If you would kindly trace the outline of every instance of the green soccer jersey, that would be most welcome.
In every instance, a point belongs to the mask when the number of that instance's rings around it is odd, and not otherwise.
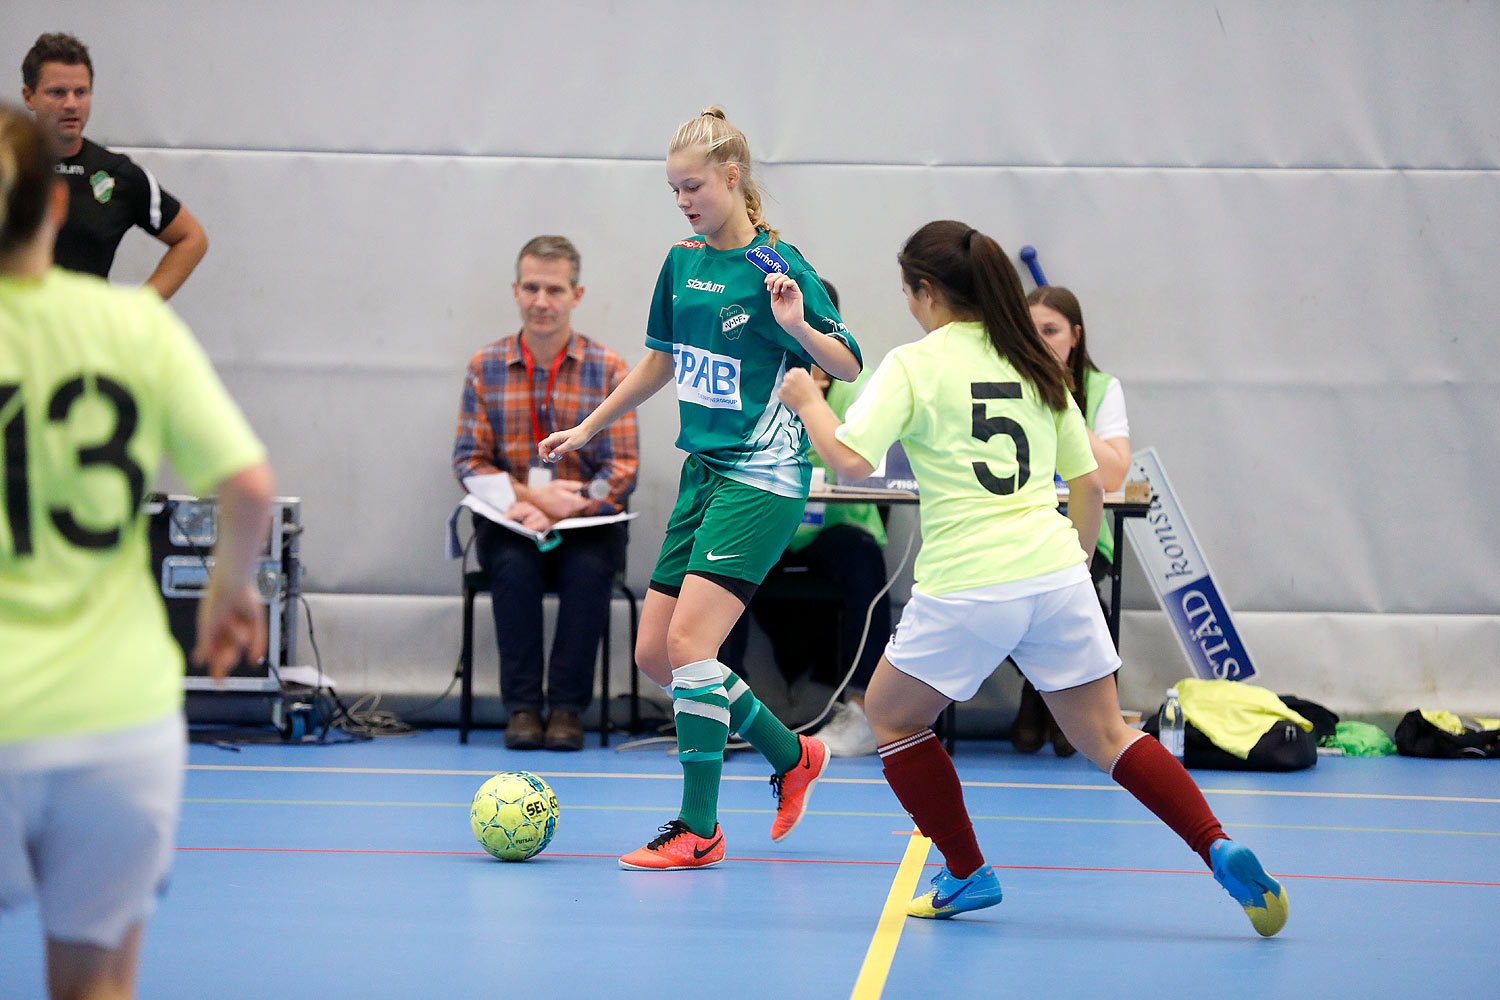
[[[781,241],[770,248],[763,232],[749,246],[721,252],[696,239],[683,240],[671,248],[661,270],[650,311],[646,347],[672,353],[681,427],[677,445],[729,479],[785,496],[806,497],[811,482],[806,433],[799,418],[774,396],[787,369],[813,364],[803,347],[776,322],[764,282],[767,274],[750,261],[751,253],[779,255],[803,293],[805,319],[813,329],[840,338],[859,358],[859,350],[814,272],[794,246]]]
[[[1095,422],[1098,410],[1109,387],[1115,381],[1114,377],[1093,368],[1085,370],[1085,394],[1087,410],[1084,415],[1086,426],[1091,430],[1095,428]],[[1112,560],[1114,551],[1114,539],[1109,517],[1105,516],[1101,521],[1096,549],[1104,556],[1105,560]]]
[[[153,722],[182,704],[182,655],[168,628],[158,585],[152,578],[141,499],[165,452],[187,487],[199,493],[262,460],[265,452],[186,328],[151,289],[116,289],[96,278],[53,269],[40,278],[0,278],[0,457],[5,469],[0,492],[0,744],[46,737],[91,734]]]
[[[915,578],[922,591],[933,596],[1040,576],[1086,560],[1071,522],[1058,511],[1052,472],[1070,480],[1096,468],[1081,413],[1070,397],[1066,411],[1054,411],[1039,399],[1034,386],[994,352],[981,323],[958,322],[936,329],[921,340],[896,348],[883,360],[836,436],[874,466],[895,440],[901,440],[919,485],[923,545],[915,566]]]

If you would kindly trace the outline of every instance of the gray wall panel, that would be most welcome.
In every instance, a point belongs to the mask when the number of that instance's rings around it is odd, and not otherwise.
[[[1125,383],[1136,445],[1154,445],[1193,501],[1191,514],[1233,601],[1247,609],[1479,613],[1500,604],[1499,543],[1471,499],[1500,493],[1500,463],[1476,461],[1469,443],[1500,432],[1495,386],[1500,354],[1485,317],[1500,313],[1500,293],[1482,280],[1493,259],[1489,225],[1500,173],[782,166],[767,170],[770,217],[840,289],[871,361],[919,332],[900,299],[894,253],[910,230],[932,216],[960,216],[998,236],[1011,251],[1034,241],[1053,280],[1073,285],[1084,301],[1095,358]],[[286,490],[336,509],[352,550],[313,570],[315,586],[360,592],[441,592],[453,584],[432,539],[456,489],[446,471],[461,372],[474,349],[516,327],[508,286],[515,247],[538,230],[573,233],[584,252],[585,298],[576,323],[637,361],[645,308],[665,246],[682,234],[658,162],[323,154],[141,152],[211,224],[215,248],[178,303],[271,438]],[[672,400],[664,393],[643,411],[644,482],[631,576],[643,583],[679,465]],[[155,244],[138,237],[121,257],[120,276],[148,272]],[[352,537],[395,539],[412,556],[386,564]],[[1449,500],[1414,507],[1413,496],[1440,490]]]
[[[540,4],[438,0],[424,4],[304,2],[178,5],[162,0],[92,1],[21,11],[7,18],[7,37],[24,40],[62,25],[91,41],[101,73],[98,133],[122,144],[299,150],[434,151],[470,154],[658,157],[674,124],[707,102],[735,110],[767,160],[903,163],[1483,166],[1500,159],[1499,5],[1438,2],[1239,2],[1033,3],[962,0],[917,8],[891,0],[684,7],[666,0]]]
[[[91,43],[100,73],[91,136],[131,150],[205,222],[214,246],[176,302],[271,445],[284,490],[306,498],[308,587],[342,596],[454,594],[457,568],[440,557],[440,527],[458,494],[447,464],[463,366],[475,349],[517,325],[508,287],[515,249],[538,231],[571,234],[586,258],[579,328],[639,360],[646,302],[667,244],[685,234],[664,180],[661,156],[675,123],[711,101],[727,105],[761,157],[770,217],[838,287],[871,361],[917,332],[899,294],[893,257],[903,238],[927,219],[957,216],[995,235],[1010,252],[1034,243],[1051,278],[1080,291],[1097,360],[1125,383],[1136,445],[1158,445],[1232,605],[1280,625],[1284,612],[1359,613],[1363,650],[1378,649],[1382,618],[1403,635],[1405,614],[1454,619],[1444,656],[1500,609],[1500,545],[1488,508],[1500,489],[1499,337],[1500,125],[1500,4],[1431,2],[1037,4],[954,2],[916,11],[891,1],[695,8],[669,4],[285,3],[180,6],[163,0],[83,1],[6,13],[14,62],[37,31],[69,28]],[[631,553],[631,580],[644,583],[676,485],[675,403],[664,394],[642,409],[643,475]],[[160,248],[137,233],[126,240],[115,278],[144,278]],[[1131,604],[1150,605],[1133,574]]]

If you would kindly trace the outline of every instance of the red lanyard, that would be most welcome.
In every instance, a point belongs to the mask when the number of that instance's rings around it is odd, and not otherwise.
[[[538,445],[544,438],[536,405],[534,390],[534,358],[525,343],[524,336],[518,335],[518,342],[526,370],[528,397],[531,405],[530,414],[534,440]],[[551,367],[544,399],[544,407],[550,411],[553,392],[556,378],[567,352],[565,346],[557,355]]]

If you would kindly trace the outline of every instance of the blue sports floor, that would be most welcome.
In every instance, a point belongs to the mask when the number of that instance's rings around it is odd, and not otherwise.
[[[1003,879],[1002,905],[942,923],[903,918],[888,898],[907,899],[923,847],[881,777],[877,759],[834,760],[802,825],[780,845],[768,839],[772,802],[766,764],[751,752],[730,756],[720,803],[729,858],[715,870],[673,873],[623,872],[615,857],[644,843],[677,808],[681,780],[675,758],[660,750],[623,753],[591,747],[578,755],[504,751],[499,732],[479,732],[462,748],[451,729],[335,746],[192,747],[173,886],[148,928],[139,993],[152,998],[382,997],[729,998],[1091,997],[1151,993],[1205,997],[1403,997],[1485,993],[1500,973],[1494,914],[1500,901],[1500,796],[1495,764],[1323,757],[1313,770],[1289,775],[1194,772],[1230,835],[1252,846],[1288,889],[1292,918],[1279,937],[1263,940],[1177,837],[1080,757],[1017,756],[1006,742],[959,744],[957,761],[982,845]],[[472,841],[466,810],[475,788],[494,771],[528,769],[549,780],[563,805],[557,836],[544,854],[524,864],[494,862]],[[0,923],[0,998],[44,996],[38,922],[30,909]]]

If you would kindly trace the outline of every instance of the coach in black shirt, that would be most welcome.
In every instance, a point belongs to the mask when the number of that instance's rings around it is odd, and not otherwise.
[[[23,99],[60,159],[56,171],[67,181],[70,199],[68,217],[56,240],[55,260],[62,267],[107,278],[120,240],[132,226],[139,226],[169,247],[147,282],[166,300],[179,289],[205,254],[209,244],[199,222],[156,182],[155,176],[126,157],[82,137],[90,112],[93,71],[87,48],[74,36],[59,33],[41,35],[23,60]]]

